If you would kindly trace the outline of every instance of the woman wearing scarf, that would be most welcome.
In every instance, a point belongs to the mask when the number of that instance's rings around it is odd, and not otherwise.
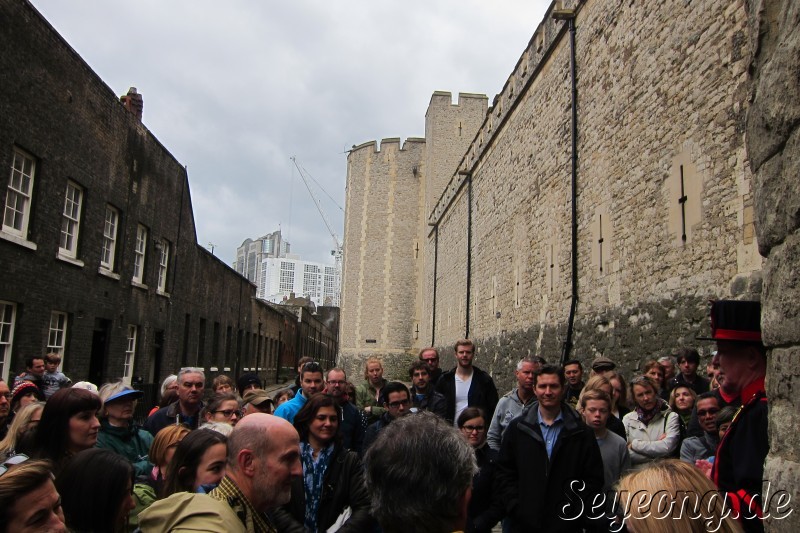
[[[371,531],[375,523],[369,513],[370,499],[363,482],[363,468],[357,454],[342,447],[338,430],[341,417],[341,409],[334,397],[321,393],[312,396],[295,416],[294,425],[300,436],[300,447],[303,476],[292,480],[291,499],[289,503],[273,512],[271,518],[279,532],[315,532],[337,531],[341,533]]]
[[[678,414],[670,410],[668,404],[658,396],[658,387],[652,379],[646,376],[638,376],[631,381],[630,390],[634,403],[635,409],[623,417],[623,424],[626,430],[628,446],[632,465],[634,469],[641,468],[653,461],[660,458],[670,457],[680,444],[680,423]]]

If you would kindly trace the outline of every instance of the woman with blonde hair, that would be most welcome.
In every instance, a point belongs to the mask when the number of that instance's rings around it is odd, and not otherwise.
[[[680,448],[680,418],[678,414],[671,411],[666,402],[659,397],[656,383],[650,378],[646,376],[639,376],[631,380],[630,391],[636,406],[635,410],[627,414],[623,419],[633,468],[640,468],[657,459],[669,457]]]
[[[697,396],[696,392],[691,387],[684,385],[677,385],[669,392],[669,405],[672,410],[680,415],[684,427],[688,427],[691,418],[692,412],[696,402]]]
[[[383,369],[381,361],[375,357],[371,357],[366,360],[364,374],[365,382],[356,387],[356,404],[363,412],[369,423],[378,420],[385,410],[382,406],[381,395],[381,391],[388,381],[383,378]]]
[[[17,448],[32,437],[28,432],[36,428],[41,417],[45,402],[36,402],[27,405],[19,410],[13,420],[5,437],[0,442],[0,459],[4,460],[12,456],[19,451],[25,452]]]
[[[644,468],[623,477],[617,485],[621,518],[630,531],[638,533],[703,533],[707,531],[718,531],[724,533],[737,533],[742,531],[742,526],[725,511],[722,496],[715,485],[695,467],[677,459],[668,459],[649,464]]]

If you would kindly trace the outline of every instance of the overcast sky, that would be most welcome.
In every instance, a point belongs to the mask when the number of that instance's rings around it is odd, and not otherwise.
[[[293,0],[281,2],[262,0],[32,0],[33,4],[113,91],[122,96],[133,85],[144,97],[144,124],[181,164],[187,166],[199,244],[214,243],[216,256],[230,264],[241,241],[281,229],[301,258],[330,263],[333,241],[292,163],[291,156],[322,188],[312,183],[338,238],[342,237],[347,148],[387,137],[424,137],[424,115],[433,91],[484,93],[491,99],[501,90],[551,2],[543,0],[405,0]]]

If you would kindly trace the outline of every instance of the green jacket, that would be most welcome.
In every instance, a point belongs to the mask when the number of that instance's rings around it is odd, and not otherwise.
[[[187,532],[208,532],[247,533],[244,525],[230,506],[205,494],[179,492],[161,500],[156,501],[139,515],[139,523],[142,533]]]
[[[368,380],[356,387],[356,405],[363,411],[367,406],[371,407],[371,414],[364,413],[370,423],[378,420],[385,410],[381,404],[379,404],[376,398],[377,389],[371,386],[370,382]],[[383,388],[388,382],[384,379],[381,388]]]
[[[154,438],[150,433],[133,424],[126,428],[113,426],[104,417],[101,421],[101,427],[99,431],[96,447],[108,449],[125,457],[133,464],[136,477],[149,475],[153,467],[148,458],[149,450]]]

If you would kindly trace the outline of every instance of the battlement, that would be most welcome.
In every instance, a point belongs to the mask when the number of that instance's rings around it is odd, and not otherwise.
[[[401,141],[401,137],[395,137],[391,138],[382,138],[379,145],[377,141],[370,141],[362,143],[358,145],[353,145],[350,151],[351,155],[356,152],[363,151],[371,147],[372,149],[372,153],[381,153],[383,148],[393,144],[399,145]],[[425,144],[425,139],[418,137],[408,137],[399,149],[400,152],[415,148],[417,146],[409,146],[409,143],[416,145],[417,144]]]
[[[499,94],[494,97],[483,122],[469,147],[454,172],[435,205],[430,211],[428,217],[428,224],[436,224],[444,213],[452,198],[461,188],[462,182],[480,160],[484,153],[491,145],[495,136],[517,105],[520,96],[530,84],[534,82],[558,43],[567,30],[567,24],[552,17],[553,10],[574,9],[578,13],[582,5],[581,0],[556,0],[549,7]],[[450,93],[437,91],[432,97],[431,106],[435,101],[441,107],[443,99],[450,98]],[[460,104],[462,94],[458,97]],[[478,95],[467,95],[472,98]]]
[[[459,92],[457,101],[453,102],[452,93],[448,91],[434,91],[431,97],[426,115],[428,116],[432,109],[470,107],[479,106],[485,108],[489,99],[485,94],[473,93],[465,93]]]

